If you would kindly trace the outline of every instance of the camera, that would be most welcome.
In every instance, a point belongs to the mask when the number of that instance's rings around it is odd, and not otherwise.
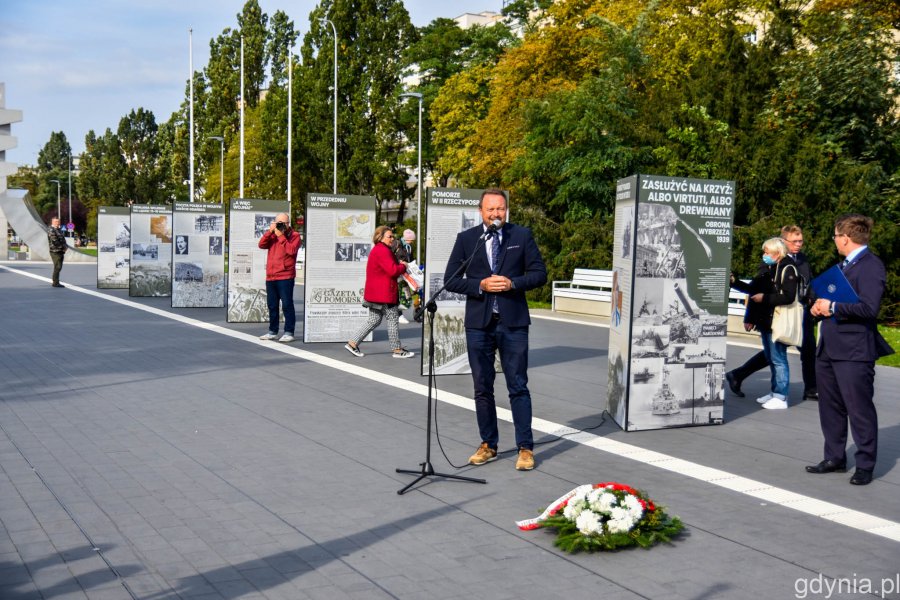
[[[278,221],[280,222],[276,222],[276,229],[282,232],[284,232],[285,231],[287,227],[285,223]]]

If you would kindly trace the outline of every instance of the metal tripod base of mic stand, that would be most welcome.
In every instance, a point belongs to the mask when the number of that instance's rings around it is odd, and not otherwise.
[[[396,473],[419,475],[416,479],[400,490],[397,491],[398,495],[402,495],[411,488],[426,477],[441,477],[451,479],[476,483],[487,484],[486,480],[482,479],[442,473],[436,472],[430,462],[426,462],[420,463],[421,469],[417,470],[396,469]]]

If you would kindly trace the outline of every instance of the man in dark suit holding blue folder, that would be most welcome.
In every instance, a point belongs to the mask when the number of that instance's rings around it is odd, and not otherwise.
[[[874,400],[875,360],[893,351],[877,330],[877,318],[886,282],[886,272],[882,261],[867,249],[873,222],[871,218],[856,214],[841,216],[836,222],[833,237],[838,253],[845,258],[839,267],[859,301],[840,301],[820,295],[811,310],[814,316],[822,318],[816,361],[816,373],[818,385],[820,421],[825,440],[823,462],[805,467],[808,472],[817,474],[846,471],[846,447],[848,424],[857,448],[855,456],[856,470],[849,483],[856,485],[866,485],[871,482],[877,454],[878,423]]]
[[[469,361],[473,379],[477,421],[482,443],[469,460],[470,464],[479,465],[496,459],[499,436],[494,395],[495,353],[499,349],[500,359],[507,385],[518,450],[517,470],[529,470],[534,468],[531,399],[527,386],[528,332],[530,320],[525,291],[545,285],[547,277],[545,264],[529,229],[505,222],[507,211],[507,197],[498,188],[483,191],[479,205],[483,223],[458,234],[446,268],[444,279],[447,290],[466,295],[465,327]],[[471,258],[470,263],[463,274],[452,276]]]

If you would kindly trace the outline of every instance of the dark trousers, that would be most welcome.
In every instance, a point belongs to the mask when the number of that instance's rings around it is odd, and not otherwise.
[[[499,442],[496,407],[494,394],[495,368],[495,352],[499,349],[501,364],[506,381],[518,448],[533,449],[533,438],[531,426],[532,414],[531,398],[527,385],[528,339],[528,327],[508,327],[498,320],[494,320],[484,329],[466,328],[466,335],[469,361],[473,379],[477,422],[482,441],[496,450]]]
[[[769,362],[764,351],[761,351],[755,354],[742,365],[732,370],[733,373],[738,382],[742,381],[752,374],[769,366]]]
[[[280,302],[285,321],[284,328],[285,333],[294,335],[295,329],[295,310],[293,301],[294,279],[284,279],[286,280],[266,281],[267,302],[269,313],[269,331],[272,333],[277,333],[279,329],[279,302]]]
[[[816,362],[817,378],[822,384],[819,390],[819,412],[821,426],[825,440],[824,447],[824,459],[839,462],[845,461],[848,424],[857,448],[855,462],[857,468],[873,470],[876,462],[878,429],[877,414],[873,400],[875,371],[873,362],[841,361],[832,360],[823,354],[818,355]]]
[[[817,392],[816,363],[815,319],[811,315],[808,309],[805,309],[803,319],[803,343],[799,349],[801,357],[802,375],[804,386],[804,393]]]
[[[50,254],[53,264],[52,281],[53,285],[59,285],[59,276],[63,265],[64,259],[64,253],[51,252]]]
[[[803,326],[803,342],[800,348],[804,393],[817,392],[816,363],[816,356],[815,323],[808,311],[804,311]],[[760,351],[749,359],[742,365],[731,371],[739,383],[757,371],[767,367],[769,363],[764,352]]]

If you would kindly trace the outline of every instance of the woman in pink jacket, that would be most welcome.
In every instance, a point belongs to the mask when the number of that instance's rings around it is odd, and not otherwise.
[[[406,263],[397,260],[391,248],[394,237],[393,231],[388,226],[379,226],[375,231],[373,238],[373,247],[368,257],[364,295],[364,304],[369,310],[369,318],[363,327],[345,344],[345,348],[352,354],[358,357],[365,356],[359,348],[360,342],[386,318],[388,326],[388,335],[393,351],[393,358],[408,358],[415,355],[400,345],[398,316],[399,290],[397,278],[406,271]]]

